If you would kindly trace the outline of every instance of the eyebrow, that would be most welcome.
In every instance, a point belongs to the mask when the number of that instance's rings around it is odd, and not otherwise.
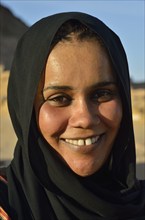
[[[53,86],[48,86],[43,89],[43,92],[47,90],[73,90],[73,87],[69,86],[64,86],[66,85],[62,86],[52,85]]]
[[[70,90],[74,90],[74,88],[70,86],[62,85],[64,86],[59,85],[61,86],[57,85],[52,85],[45,87],[43,90],[44,93],[46,90],[66,90],[64,91]],[[89,87],[93,89],[94,88],[96,88],[103,87],[111,85],[116,85],[118,84],[114,81],[102,81],[104,82],[100,82],[93,84],[95,85],[93,85]]]

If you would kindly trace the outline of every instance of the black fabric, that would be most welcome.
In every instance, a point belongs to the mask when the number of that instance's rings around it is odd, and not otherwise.
[[[29,220],[33,219],[37,220],[46,219],[73,220],[77,219],[84,220],[140,220],[145,218],[145,182],[136,180],[135,163],[135,147],[132,120],[130,93],[130,84],[127,60],[123,47],[117,35],[98,19],[86,14],[72,12],[66,13],[58,14],[44,18],[32,26],[19,41],[14,58],[9,81],[8,92],[8,103],[10,114],[14,128],[18,138],[18,141],[15,149],[14,158],[7,170],[8,188],[8,197],[10,206],[13,213],[12,219],[17,220]],[[100,36],[109,52],[117,77],[123,105],[123,119],[121,127],[109,159],[100,171],[88,177],[81,177],[72,172],[60,159],[55,152],[41,136],[37,129],[33,107],[34,100],[40,78],[45,67],[46,61],[50,52],[50,45],[58,29],[62,24],[71,19],[75,19],[86,25]]]

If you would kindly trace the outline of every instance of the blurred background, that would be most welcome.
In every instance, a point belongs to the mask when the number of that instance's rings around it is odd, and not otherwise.
[[[145,4],[144,0],[136,1],[132,0],[124,1],[112,1],[108,0],[94,1],[54,1],[56,0],[50,1],[29,1],[27,0],[23,1],[1,0],[0,5],[0,161],[0,165],[8,164],[13,157],[14,148],[17,140],[12,127],[7,107],[7,86],[11,64],[16,46],[19,39],[27,30],[32,25],[40,19],[55,13],[70,11],[82,11],[93,15],[97,17],[105,23],[118,34],[125,48],[127,54],[129,65],[131,80],[131,91],[132,97],[133,117],[135,134],[137,158],[137,176],[141,179],[145,179],[145,71],[145,59],[144,55],[145,47],[145,38],[144,34],[145,20]]]

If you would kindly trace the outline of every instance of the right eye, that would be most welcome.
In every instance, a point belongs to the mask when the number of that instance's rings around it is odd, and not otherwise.
[[[70,97],[63,94],[59,94],[61,95],[55,95],[50,97],[45,100],[47,102],[51,105],[58,107],[63,107],[69,105],[71,102],[71,98]]]

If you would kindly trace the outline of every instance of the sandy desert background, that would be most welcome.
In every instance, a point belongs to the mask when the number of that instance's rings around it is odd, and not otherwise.
[[[9,72],[8,71],[4,71],[2,67],[1,66],[0,73],[0,86],[1,90],[0,91],[0,155],[1,165],[6,164],[8,164],[13,157],[13,153],[15,144],[16,143],[16,139],[10,119],[7,107],[7,85],[9,76]],[[132,97],[133,115],[134,125],[136,144],[137,164],[136,169],[137,167],[137,177],[140,179],[145,179],[145,89],[132,89]]]

